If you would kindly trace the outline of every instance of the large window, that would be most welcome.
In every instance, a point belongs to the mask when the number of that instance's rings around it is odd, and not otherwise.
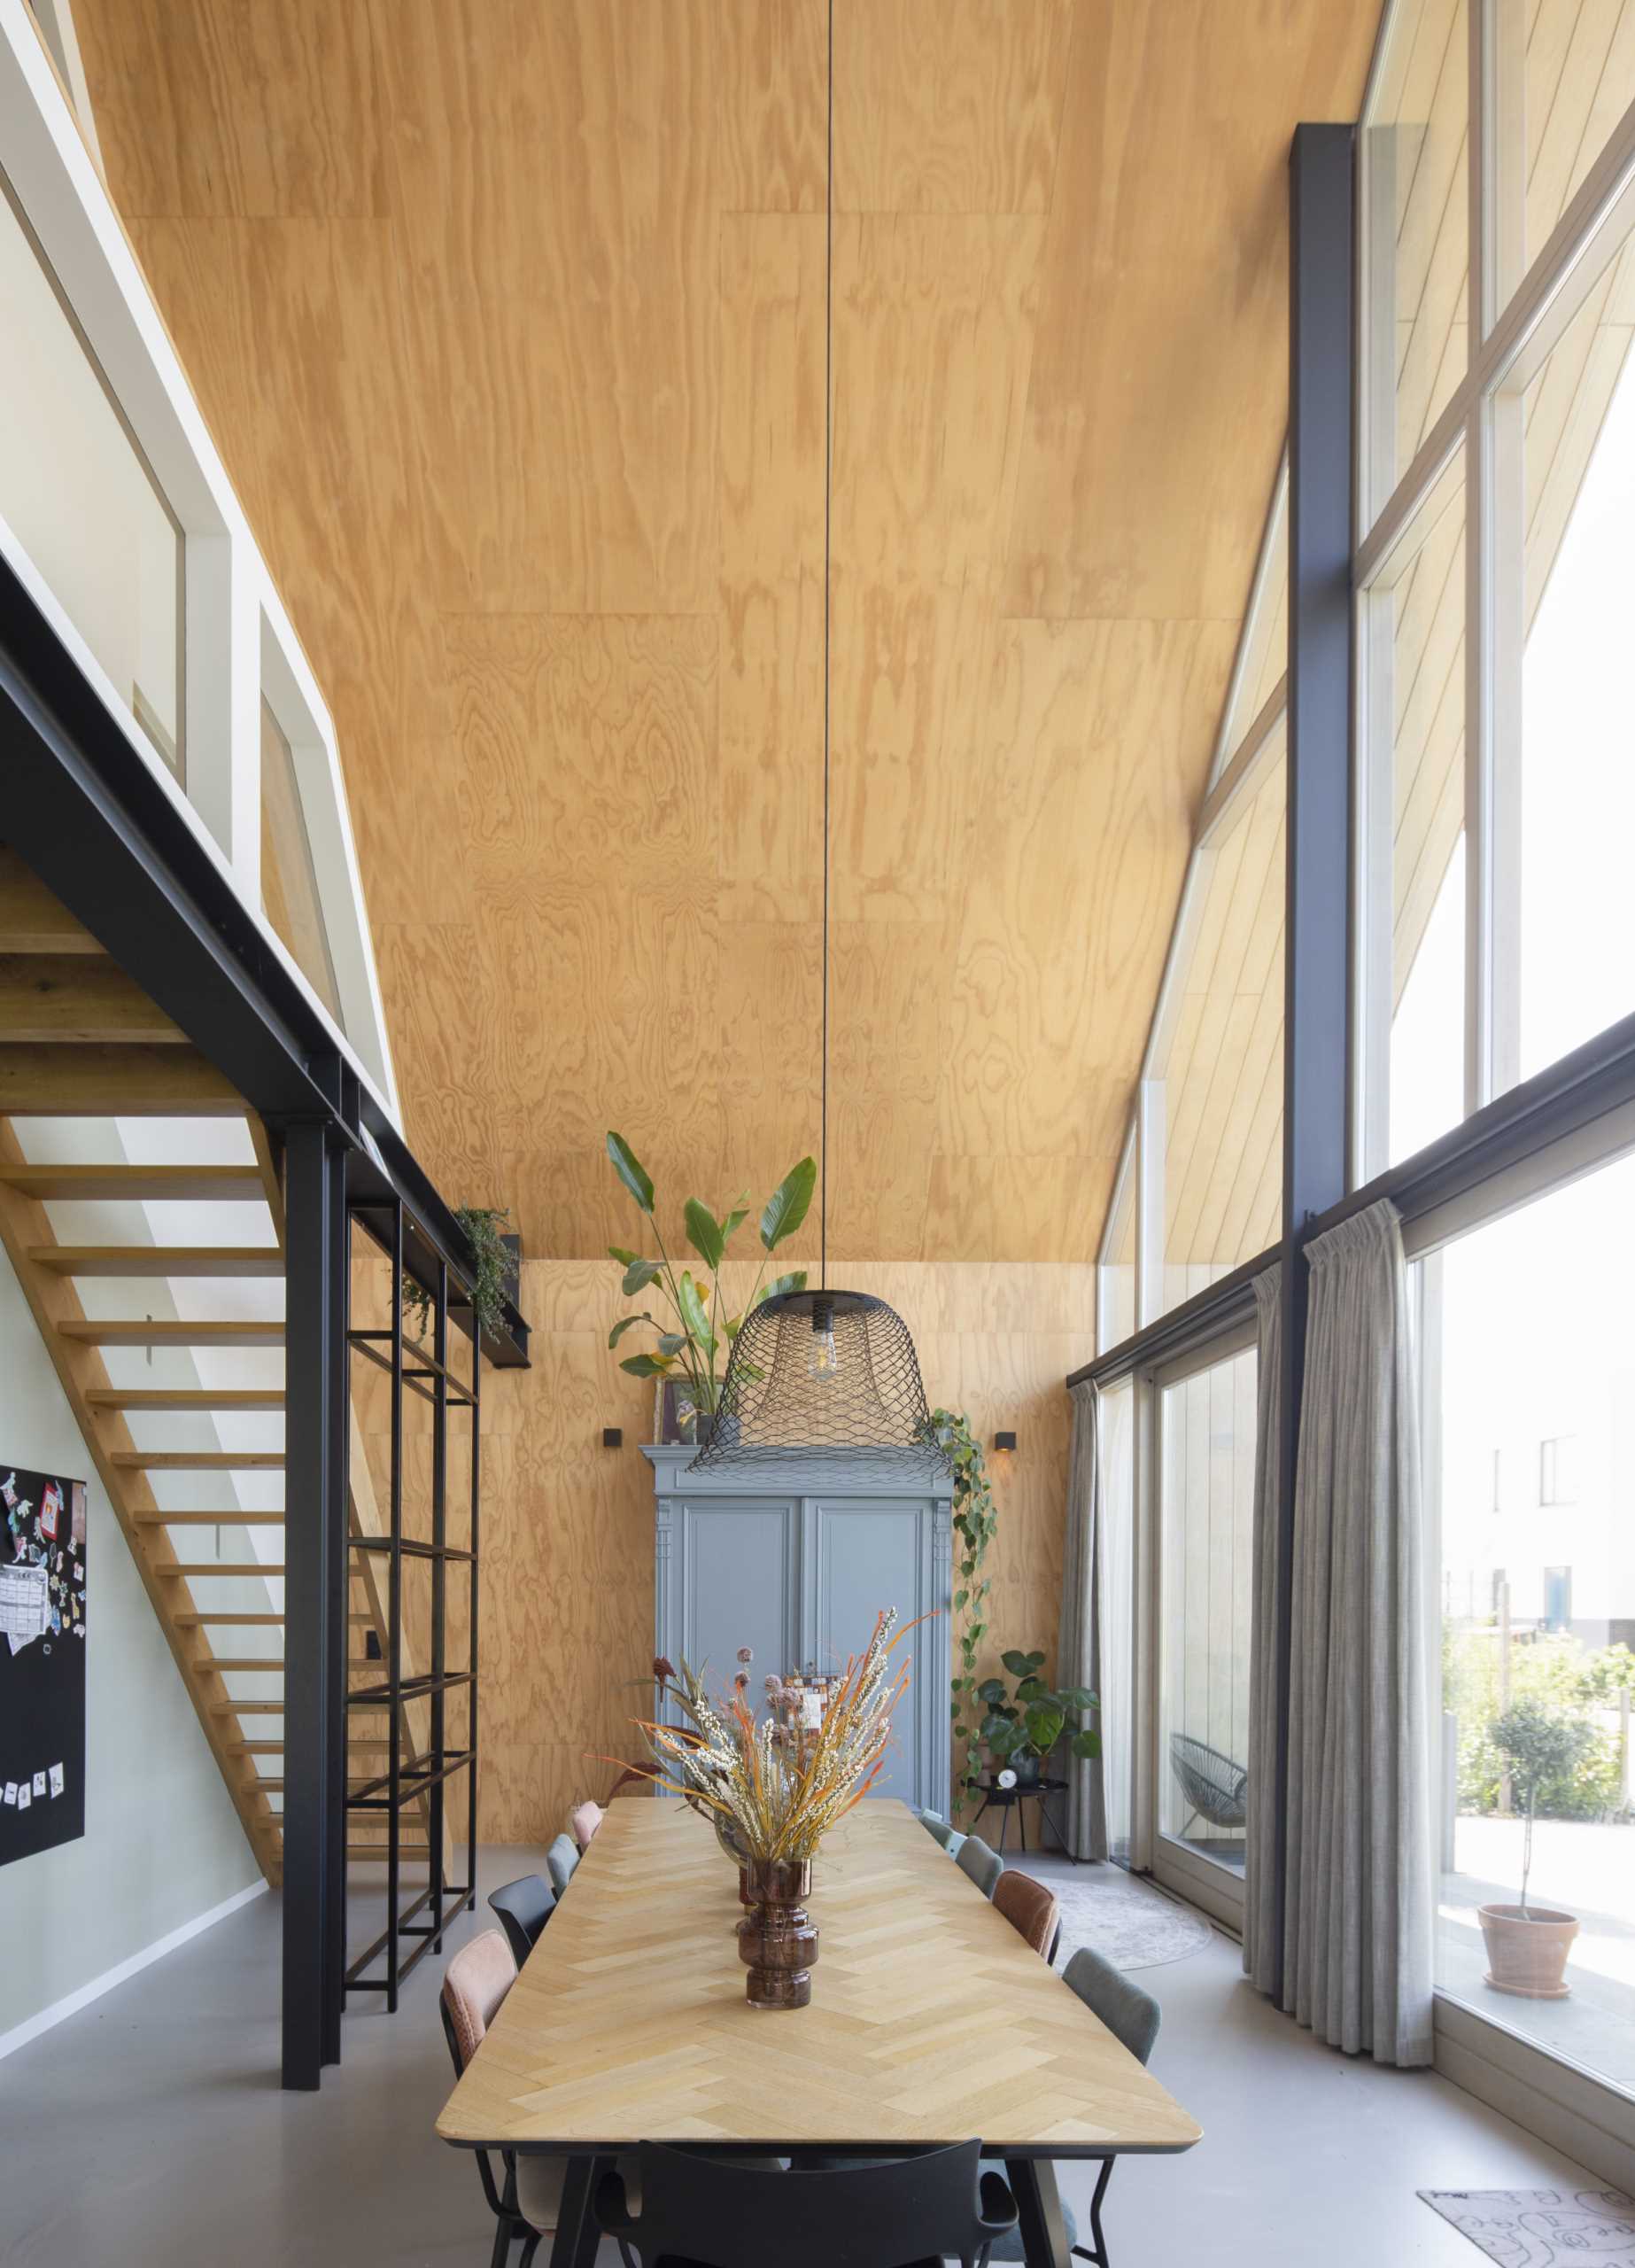
[[[1439,1528],[1442,1699],[1441,1879],[1435,1973],[1442,1992],[1602,2078],[1635,2093],[1635,1825],[1631,1824],[1631,1702],[1635,1698],[1635,1326],[1627,1288],[1635,1273],[1635,1157],[1627,1157],[1449,1243],[1422,1264],[1427,1497]],[[1508,1922],[1524,1891],[1530,1908],[1561,1915],[1565,1968],[1546,1974],[1519,1959]]]
[[[294,753],[268,703],[263,698],[261,747],[262,827],[261,874],[264,909],[270,923],[338,1025],[342,1021],[339,998]]]
[[[1161,1311],[1167,1311],[1272,1245],[1280,1231],[1282,1192],[1284,847],[1284,764],[1281,718],[1230,809],[1200,846],[1155,1035],[1151,1076],[1161,1084],[1162,1150],[1149,1161],[1149,1170],[1162,1175]]]
[[[1399,1161],[1635,1008],[1635,944],[1620,852],[1635,828],[1630,624],[1635,614],[1635,386],[1626,377],[1634,320],[1635,0],[1595,8],[1404,0],[1393,9],[1360,143],[1363,245],[1360,449],[1359,877],[1357,1180]],[[1483,89],[1483,111],[1471,131],[1470,88]]]
[[[1184,1882],[1196,1876],[1198,1862],[1241,1879],[1244,1868],[1248,1735],[1257,1358],[1252,1345],[1211,1355],[1157,1376],[1156,1394],[1158,1562],[1157,1871]]]
[[[1135,1806],[1135,1674],[1134,1645],[1135,1624],[1135,1481],[1134,1458],[1135,1389],[1127,1378],[1101,1393],[1099,1399],[1098,1437],[1104,1499],[1098,1537],[1102,1556],[1103,1640],[1099,1724],[1103,1745],[1103,1778],[1110,1856],[1121,1864],[1129,1864]]]

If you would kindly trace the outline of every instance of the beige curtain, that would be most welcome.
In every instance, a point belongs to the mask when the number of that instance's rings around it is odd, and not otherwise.
[[[1098,1393],[1093,1382],[1082,1381],[1071,1388],[1073,1413],[1069,1465],[1062,1599],[1055,1671],[1058,1684],[1084,1686],[1102,1695],[1103,1495],[1100,1468]],[[1066,1829],[1069,1849],[1076,1858],[1100,1860],[1109,1856],[1103,1759],[1078,1760],[1069,1753],[1058,1768],[1067,1779]]]
[[[1275,1790],[1279,1710],[1277,1687],[1277,1596],[1282,1338],[1281,1265],[1274,1265],[1255,1280],[1258,1331],[1256,1460],[1252,1513],[1249,1735],[1243,1968],[1259,1989],[1275,1998],[1278,1985],[1276,1901],[1277,1897]]]
[[[1283,2005],[1329,2044],[1397,2066],[1428,2063],[1432,2050],[1430,1754],[1425,1656],[1421,1488],[1407,1274],[1395,1208],[1383,1200],[1313,1240],[1294,1513]]]

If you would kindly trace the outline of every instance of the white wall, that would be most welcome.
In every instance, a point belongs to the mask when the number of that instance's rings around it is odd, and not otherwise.
[[[0,2047],[10,2031],[261,1884],[258,1868],[8,1260],[0,1252],[0,1457],[34,1468],[89,1479],[86,1831],[82,1839],[0,1868]]]

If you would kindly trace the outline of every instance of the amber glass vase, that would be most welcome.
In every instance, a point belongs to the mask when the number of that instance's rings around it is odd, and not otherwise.
[[[789,2008],[808,2006],[811,1996],[810,1969],[818,1954],[818,1932],[804,1908],[812,1879],[810,1861],[749,1860],[743,1870],[742,1892],[748,1908],[736,1930],[740,1957],[747,1968],[746,1997],[751,2008]]]

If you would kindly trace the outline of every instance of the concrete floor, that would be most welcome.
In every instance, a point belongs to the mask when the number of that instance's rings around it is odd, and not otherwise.
[[[361,2010],[347,2018],[345,2062],[316,2096],[283,2095],[277,2087],[278,1907],[271,1897],[259,1899],[0,2064],[0,2260],[9,2268],[484,2268],[493,2236],[471,2164],[436,2142],[431,2127],[452,2079],[436,2007],[438,1966],[429,1957],[410,1984],[397,2017]],[[1165,2008],[1154,2069],[1205,2126],[1205,2141],[1182,2159],[1131,2160],[1116,2171],[1104,2218],[1119,2268],[1197,2260],[1228,2268],[1321,2260],[1325,2268],[1383,2268],[1383,2264],[1481,2268],[1476,2249],[1414,2197],[1418,2187],[1592,2186],[1592,2178],[1434,2075],[1388,2073],[1323,2049],[1257,1997],[1241,1979],[1236,1945],[1218,1935],[1205,1952],[1141,1975]],[[479,1854],[482,1890],[535,1867],[536,1853],[493,1849]],[[1082,2209],[1091,2177],[1067,2166],[1063,2191]],[[490,1922],[482,1907],[457,1925],[461,1938]],[[1029,1864],[1045,1877],[1067,1865],[1050,1856]]]

